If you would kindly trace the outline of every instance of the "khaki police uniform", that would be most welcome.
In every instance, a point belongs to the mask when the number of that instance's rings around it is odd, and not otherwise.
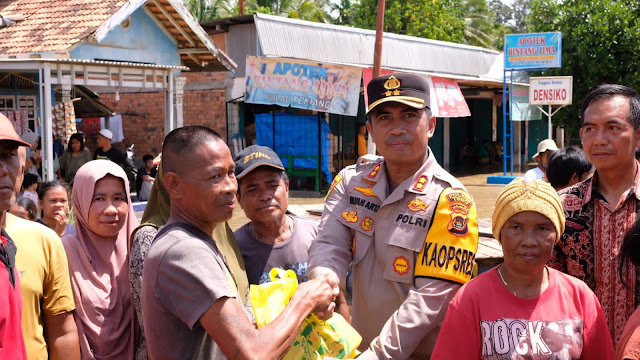
[[[353,287],[352,316],[353,324],[363,337],[360,359],[389,359],[428,358],[435,344],[448,304],[462,284],[470,279],[477,249],[478,231],[475,205],[461,183],[441,168],[430,151],[428,159],[419,170],[390,193],[385,164],[382,158],[374,162],[347,167],[336,176],[326,199],[318,236],[312,243],[309,253],[309,266],[311,277],[332,270],[340,279],[344,279],[351,262],[353,266]]]

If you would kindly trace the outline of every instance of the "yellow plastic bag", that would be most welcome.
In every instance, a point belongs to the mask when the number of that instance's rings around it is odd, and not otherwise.
[[[286,270],[274,268],[269,273],[272,282],[258,285],[250,284],[250,299],[258,329],[273,321],[283,310],[296,290],[298,285],[296,273],[291,270]]]
[[[326,321],[320,320],[313,314],[309,314],[303,323],[299,332],[291,348],[282,360],[314,360],[329,357],[340,359],[353,359],[359,354],[357,348],[360,344],[362,339],[358,332],[338,313],[334,313],[332,317]]]
[[[340,359],[352,359],[358,354],[357,349],[362,339],[355,329],[339,314],[335,313],[328,321],[319,320],[314,314],[309,314],[305,319],[290,350],[283,359],[288,360],[312,360],[321,359],[327,356]],[[265,326],[276,318],[282,311],[293,295],[298,285],[296,274],[291,270],[285,270],[274,268],[269,273],[272,282],[259,285],[250,285],[250,298],[258,328]]]

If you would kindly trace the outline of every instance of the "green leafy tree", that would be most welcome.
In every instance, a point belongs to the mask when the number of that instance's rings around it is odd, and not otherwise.
[[[334,2],[330,3],[329,7],[332,14],[333,12],[335,17],[333,20],[334,23],[338,25],[353,25],[354,23],[356,6],[354,4],[351,0],[339,0],[339,2]]]
[[[530,5],[531,0],[514,0],[511,6],[511,17],[510,28],[513,33],[524,33],[528,32],[526,19],[529,13]]]
[[[400,34],[460,43],[464,43],[465,37],[464,33],[465,23],[462,11],[462,0],[417,0],[413,1],[395,0],[386,0],[384,31]],[[354,25],[361,28],[376,29],[377,9],[377,0],[361,0],[355,7]]]
[[[325,10],[329,8],[329,0],[185,0],[185,4],[191,13],[198,21],[202,21],[239,15],[238,6],[238,1],[243,1],[245,15],[257,13],[263,13],[318,22],[327,22],[331,19]]]
[[[318,22],[327,22],[331,19],[325,10],[328,6],[329,0],[247,0],[245,3],[245,14],[263,13],[268,14],[311,21]]]
[[[504,35],[514,33],[527,33],[526,16],[528,15],[530,6],[530,0],[513,0],[510,4],[506,4],[501,0],[491,0],[488,5],[490,10],[494,17],[496,26],[494,38],[494,48],[502,49],[504,45]]]
[[[184,3],[187,8],[194,17],[199,21],[204,21],[219,18],[233,16],[237,15],[237,8],[235,3],[231,3],[230,0],[185,0]]]
[[[501,0],[492,0],[488,3],[490,10],[494,13],[495,19],[498,24],[507,24],[512,18],[512,10],[510,6],[506,4]]]
[[[487,4],[486,0],[463,0],[464,28],[464,39],[466,44],[490,48],[494,47],[499,43],[499,39],[502,35],[500,29],[500,25],[496,23],[494,15]]]
[[[567,75],[573,76],[573,105],[553,116],[555,121],[574,133],[579,128],[580,104],[587,94],[602,83],[617,83],[640,88],[640,67],[635,53],[640,46],[640,23],[639,18],[640,8],[638,1],[584,0],[566,0],[559,2],[552,0],[532,0],[529,14],[527,18],[527,28],[532,32],[545,32],[558,31],[562,32],[562,67],[543,71],[531,75],[542,76]]]

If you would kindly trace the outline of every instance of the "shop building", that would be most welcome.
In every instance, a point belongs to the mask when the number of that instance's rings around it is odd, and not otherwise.
[[[12,119],[19,133],[31,131],[42,136],[45,179],[53,179],[53,169],[45,165],[52,162],[52,140],[54,136],[64,141],[75,131],[84,131],[89,145],[101,125],[113,129],[115,145],[134,143],[139,157],[146,152],[158,154],[165,133],[186,124],[202,122],[214,127],[217,123],[203,120],[198,112],[206,105],[214,109],[217,103],[219,131],[226,132],[224,117],[225,84],[236,65],[210,38],[179,0],[5,0],[0,2],[3,17],[14,20],[0,27],[0,110]],[[184,90],[187,81],[218,84],[219,90],[206,92]],[[190,69],[208,71],[204,74],[183,75]]]
[[[274,146],[279,155],[284,155],[289,170],[294,176],[301,175],[291,184],[293,188],[317,191],[325,191],[332,177],[343,167],[353,163],[357,157],[355,142],[358,126],[366,121],[363,88],[360,83],[357,110],[354,114],[323,108],[324,103],[318,101],[316,109],[296,100],[295,93],[290,100],[291,105],[256,103],[254,94],[256,78],[263,89],[272,86],[274,90],[298,85],[282,85],[283,78],[266,85],[262,75],[286,74],[290,77],[310,70],[313,65],[326,68],[341,76],[354,69],[370,75],[372,68],[375,31],[305,21],[262,14],[256,14],[200,23],[214,41],[222,47],[238,66],[226,91],[228,141],[233,152],[257,142],[263,145]],[[382,64],[383,70],[406,72],[427,76],[434,85],[432,97],[436,96],[442,111],[438,114],[436,133],[429,145],[438,161],[453,172],[476,172],[480,163],[481,146],[502,139],[502,117],[503,57],[502,52],[471,46],[394,34],[384,33]],[[546,136],[546,125],[542,121],[529,123],[529,144],[537,144],[537,137]],[[518,122],[514,128],[516,154],[522,152],[524,127]],[[470,113],[461,117],[447,116],[449,110],[458,106],[462,98]],[[277,101],[289,99],[286,91],[274,91],[262,96],[261,103],[268,97]],[[515,164],[520,164],[521,156],[517,156]]]

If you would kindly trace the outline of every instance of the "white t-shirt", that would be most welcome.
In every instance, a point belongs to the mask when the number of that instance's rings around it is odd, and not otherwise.
[[[539,167],[535,167],[535,168],[528,170],[523,177],[526,180],[543,180],[544,173]]]

